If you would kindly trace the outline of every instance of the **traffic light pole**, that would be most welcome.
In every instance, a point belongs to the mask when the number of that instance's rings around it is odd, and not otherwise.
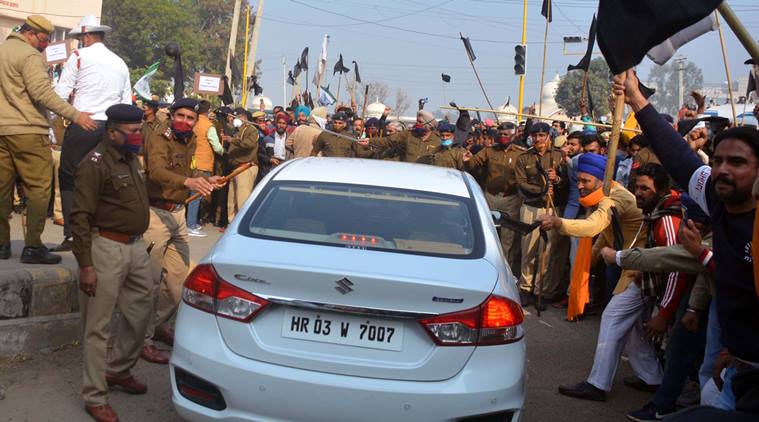
[[[524,86],[525,74],[520,75],[519,89],[518,112],[518,120],[521,120],[521,114],[523,110]],[[523,23],[522,41],[522,45],[526,45],[527,17],[527,0],[524,0]],[[526,62],[525,64],[525,72],[526,70]]]

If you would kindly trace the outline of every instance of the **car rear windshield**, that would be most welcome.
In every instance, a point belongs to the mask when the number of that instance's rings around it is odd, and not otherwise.
[[[300,182],[272,182],[252,205],[241,222],[240,234],[254,237],[331,245],[358,249],[379,250],[406,253],[471,258],[482,255],[482,235],[479,225],[474,201],[468,198],[416,191],[369,186]]]

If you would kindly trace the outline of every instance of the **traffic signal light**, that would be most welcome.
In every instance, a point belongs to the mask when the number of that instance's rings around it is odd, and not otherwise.
[[[521,44],[515,46],[515,56],[514,60],[515,60],[514,70],[516,75],[524,75],[526,67],[526,46]]]

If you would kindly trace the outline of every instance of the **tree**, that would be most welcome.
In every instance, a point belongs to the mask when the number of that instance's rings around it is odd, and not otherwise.
[[[590,91],[594,108],[592,113],[596,116],[606,115],[610,111],[607,99],[610,92],[610,71],[605,61],[601,56],[592,60],[590,64],[587,83]],[[560,107],[570,116],[576,116],[580,114],[579,102],[581,97],[584,72],[580,70],[575,70],[567,73],[561,80],[555,96],[555,100]]]
[[[678,64],[674,59],[663,66],[654,66],[649,74],[648,83],[651,87],[656,89],[656,94],[649,99],[655,107],[661,112],[672,114],[676,114],[682,104],[678,104],[679,72],[677,69]],[[692,62],[688,61],[684,66],[683,79],[684,88],[683,93],[683,98],[685,102],[690,96],[690,92],[695,91],[700,91],[703,87],[703,74],[701,69]]]
[[[394,110],[396,115],[403,115],[407,111],[410,106],[410,102],[409,97],[405,90],[398,88],[396,91]]]

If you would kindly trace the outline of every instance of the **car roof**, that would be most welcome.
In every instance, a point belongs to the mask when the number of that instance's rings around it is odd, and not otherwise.
[[[457,170],[429,165],[369,159],[320,157],[308,157],[290,162],[276,174],[273,180],[280,181],[309,181],[331,183],[341,183],[405,189],[459,196],[469,198],[470,194],[462,173]]]

